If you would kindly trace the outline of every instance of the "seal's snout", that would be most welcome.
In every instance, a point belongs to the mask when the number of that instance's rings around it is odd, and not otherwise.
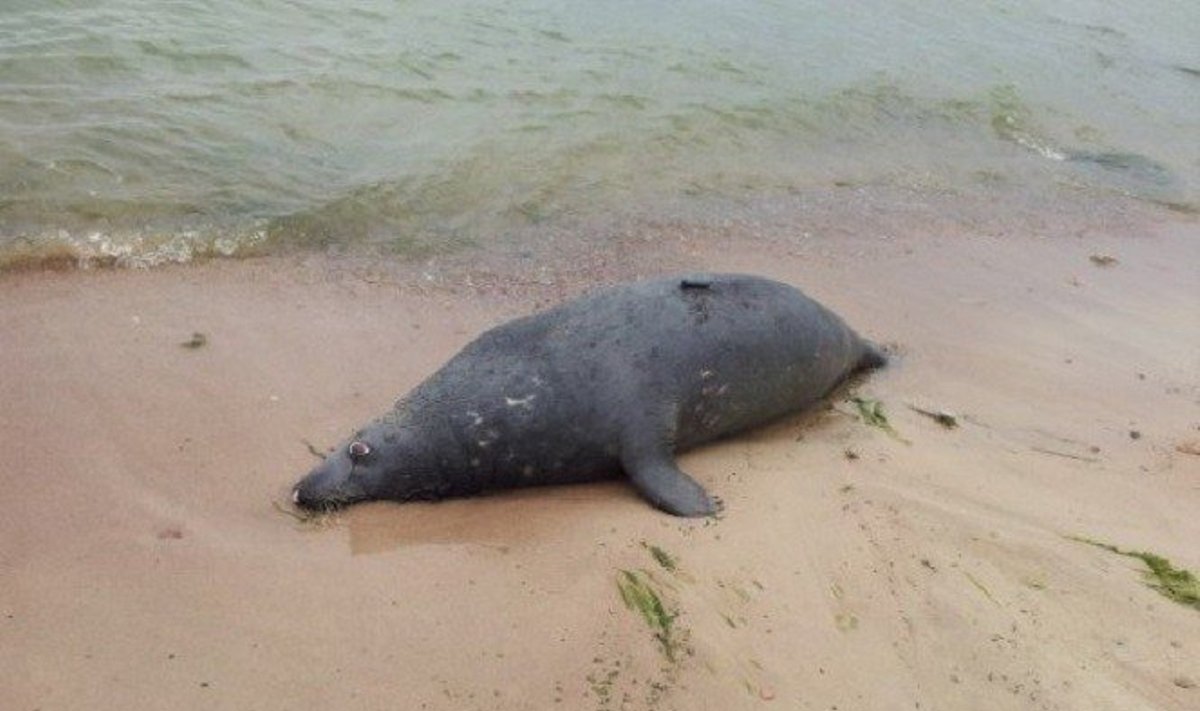
[[[309,509],[329,509],[364,499],[365,491],[352,475],[354,466],[346,457],[333,454],[304,477],[294,488],[292,494],[293,503],[299,507]]]
[[[323,502],[319,497],[315,496],[311,489],[305,487],[305,485],[307,479],[294,487],[292,493],[292,501],[297,507],[305,509],[314,510],[331,506]]]
[[[318,490],[305,486],[303,482],[293,489],[292,496],[293,503],[300,508],[311,510],[331,510],[362,499],[363,495],[357,495],[342,488],[326,490]]]

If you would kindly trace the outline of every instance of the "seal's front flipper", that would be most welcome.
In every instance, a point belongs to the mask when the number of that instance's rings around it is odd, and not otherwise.
[[[661,407],[648,407],[640,413],[630,413],[621,436],[621,464],[629,478],[644,498],[656,507],[673,515],[694,517],[715,515],[720,510],[719,502],[712,499],[700,485],[677,467],[673,456],[677,413],[674,406]]]
[[[717,504],[698,483],[678,468],[669,454],[623,458],[623,466],[631,481],[645,499],[658,508],[677,516],[697,517],[715,515],[718,511]]]

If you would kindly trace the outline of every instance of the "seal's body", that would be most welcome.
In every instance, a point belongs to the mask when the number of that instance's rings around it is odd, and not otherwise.
[[[674,515],[710,515],[717,509],[702,487],[675,466],[674,453],[764,423],[814,403],[855,370],[883,365],[883,355],[827,309],[786,284],[745,275],[703,275],[626,284],[593,293],[545,312],[506,323],[483,334],[397,404],[395,409],[358,432],[296,486],[293,499],[303,507],[318,508],[369,499],[436,499],[513,486],[578,482],[625,474],[651,503]]]

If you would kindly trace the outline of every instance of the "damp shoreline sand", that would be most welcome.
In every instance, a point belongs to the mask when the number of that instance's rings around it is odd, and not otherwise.
[[[1124,208],[1102,216],[1028,215],[1000,230],[999,221],[938,223],[921,211],[815,224],[803,212],[703,226],[649,224],[573,252],[560,245],[485,263],[451,257],[386,265],[366,258],[275,257],[148,270],[0,275],[0,429],[6,514],[0,521],[0,665],[10,671],[0,693],[3,708],[202,706],[226,708],[621,709],[767,708],[1186,709],[1200,699],[1200,615],[1145,586],[1137,561],[1067,538],[1077,536],[1167,557],[1177,566],[1200,571],[1200,456],[1188,451],[1200,438],[1200,222],[1162,210]],[[304,525],[275,509],[320,450],[380,412],[485,328],[605,282],[690,269],[757,272],[793,283],[841,314],[862,334],[897,346],[893,365],[853,385],[853,393],[880,400],[901,440],[861,422],[843,390],[823,409],[685,455],[681,465],[727,503],[720,521],[679,521],[649,509],[623,482],[526,490],[430,505],[368,504]],[[627,608],[618,583],[631,575],[651,586],[670,620],[671,655],[641,612]],[[959,426],[950,430],[912,408],[955,412]]]

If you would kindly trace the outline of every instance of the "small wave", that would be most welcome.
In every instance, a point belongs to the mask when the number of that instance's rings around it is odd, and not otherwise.
[[[148,40],[137,40],[133,43],[144,55],[161,58],[185,67],[215,67],[223,65],[243,69],[252,69],[253,65],[244,58],[231,52],[217,49],[180,49],[173,46],[168,46]]]
[[[997,137],[1021,146],[1046,159],[1067,165],[1072,171],[1071,177],[1093,186],[1114,190],[1124,195],[1168,206],[1188,206],[1184,182],[1176,172],[1162,162],[1141,154],[1123,150],[1082,150],[1059,145],[1045,136],[1032,117],[1034,111],[1020,100],[1012,87],[1006,86],[992,90],[991,97],[993,106],[992,127]],[[1091,131],[1077,129],[1076,135],[1090,136]]]
[[[997,115],[992,122],[998,136],[1029,149],[1047,159],[1057,161],[1064,161],[1068,158],[1067,154],[1022,128],[1016,117],[1009,115]]]
[[[356,94],[362,96],[382,97],[413,101],[426,104],[432,104],[455,99],[453,95],[439,88],[434,87],[414,89],[364,81],[341,78],[323,78],[309,83],[309,89],[332,96]]]
[[[1050,141],[1040,136],[1033,117],[1033,111],[1020,97],[1013,85],[1003,85],[992,89],[989,93],[988,100],[991,107],[991,126],[997,138],[1017,144],[1034,152],[1049,160],[1058,161],[1066,160],[1067,154],[1053,145]]]
[[[81,233],[59,230],[52,234],[28,235],[0,246],[0,273],[7,272],[44,269],[149,268],[170,264],[182,264],[209,258],[235,258],[263,254],[267,233],[263,228],[241,233],[215,232],[211,234],[188,230],[173,234],[114,233],[99,231]]]

